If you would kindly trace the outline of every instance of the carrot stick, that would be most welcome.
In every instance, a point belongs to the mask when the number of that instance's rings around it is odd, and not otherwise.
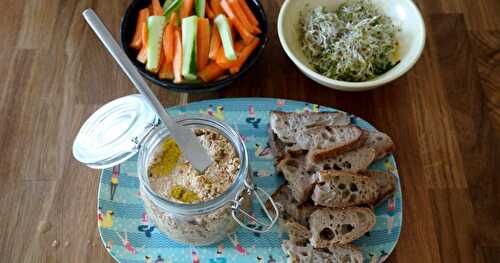
[[[197,37],[197,70],[200,71],[207,65],[210,46],[210,37],[209,20],[206,18],[198,18],[198,23],[197,30],[198,28]]]
[[[218,49],[222,48],[221,47],[221,41],[220,36],[218,32],[218,30],[215,24],[212,27],[210,43],[209,54],[209,58],[211,59],[215,59]]]
[[[237,63],[238,59],[231,61],[226,58],[223,48],[222,48],[220,49],[219,49],[216,56],[215,61],[221,68],[228,69],[234,66],[236,66],[236,61]],[[238,42],[237,41],[234,45],[234,48],[237,54],[241,51],[243,50],[244,46],[242,43]]]
[[[238,0],[239,3],[248,20],[253,24],[251,25],[258,26],[259,24],[259,23],[257,19],[255,17],[253,13],[249,7],[246,2],[246,0]]]
[[[173,60],[174,52],[174,47],[175,37],[174,32],[176,25],[177,16],[175,12],[171,15],[169,23],[165,28],[163,38],[163,49],[165,56],[165,60],[166,62],[171,64]]]
[[[231,20],[228,19],[228,22],[230,26],[232,38],[234,43],[235,39],[236,41],[237,35],[238,34],[239,34],[235,28],[235,27]]]
[[[226,70],[220,67],[217,63],[213,62],[212,62],[204,68],[201,72],[198,72],[198,76],[202,81],[207,82],[214,80],[218,78],[224,74]]]
[[[142,47],[140,51],[137,56],[137,60],[144,64],[145,62],[146,64],[147,56],[147,24],[145,20],[142,25],[141,35],[142,37],[141,43],[142,41]]]
[[[195,0],[184,0],[183,3],[183,4],[179,12],[180,17],[181,19],[187,17],[191,15],[193,7],[194,1]]]
[[[226,0],[229,5],[229,6],[235,15],[244,27],[250,32],[254,34],[260,34],[261,32],[259,28],[253,25],[252,24],[247,18],[240,5],[239,4],[238,0]]]
[[[173,61],[174,83],[181,83],[182,81],[182,47],[180,31],[177,29],[175,31],[175,51]]]
[[[236,52],[239,52],[246,46],[240,42],[242,41],[239,41],[234,44],[234,48]]]
[[[208,3],[209,2],[206,2],[205,11],[208,18],[213,19],[215,18],[215,14],[214,13],[211,9]]]
[[[229,69],[231,74],[236,74],[240,70],[242,66],[245,62],[250,56],[254,50],[258,47],[260,41],[257,37],[251,44],[244,47],[243,48],[239,53],[238,51],[238,56],[237,60],[232,63],[233,64]]]
[[[229,6],[229,5],[226,0],[222,0],[220,4],[224,11],[227,15],[228,16],[230,21],[234,28],[236,28],[236,29],[246,45],[250,44],[253,41],[255,37],[246,29],[235,15]]]
[[[155,16],[160,16],[164,15],[164,12],[162,7],[159,1],[160,0],[152,0],[152,4],[153,14]]]
[[[210,5],[212,12],[213,10],[214,16],[214,17],[218,15],[223,13],[223,9],[221,7],[220,0],[210,0]]]
[[[137,20],[136,29],[132,40],[130,46],[131,47],[135,49],[141,49],[142,45],[142,24],[146,21],[148,16],[149,16],[149,10],[148,8],[140,9]]]
[[[235,65],[232,63],[238,60],[237,59],[233,61],[228,60],[226,56],[225,57],[224,49],[222,48],[220,48],[217,52],[216,56],[215,61],[220,67],[224,69],[228,69]]]
[[[142,43],[143,47],[147,46],[148,32],[147,25],[147,21],[144,21],[142,25]]]
[[[159,75],[159,79],[173,79],[174,77],[173,67],[173,63],[172,60],[169,64],[166,60],[163,60],[162,65],[160,69]]]

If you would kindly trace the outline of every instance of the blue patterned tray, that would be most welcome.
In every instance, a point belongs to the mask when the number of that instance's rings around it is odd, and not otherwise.
[[[281,249],[281,242],[284,237],[276,226],[271,232],[259,235],[240,229],[231,237],[218,244],[204,247],[194,247],[178,243],[159,232],[149,220],[138,193],[139,182],[136,176],[137,157],[134,157],[119,166],[102,171],[99,189],[98,206],[98,227],[103,243],[112,257],[121,263],[132,262],[172,262],[215,263],[236,262],[240,263],[253,262],[286,262],[286,258]],[[275,175],[272,159],[268,146],[266,129],[269,111],[275,109],[287,111],[335,111],[335,109],[295,101],[257,98],[241,98],[204,101],[170,108],[169,112],[174,115],[186,113],[197,113],[208,114],[225,121],[237,128],[244,140],[248,149],[255,182],[271,194],[283,181],[283,177]],[[396,193],[376,209],[377,223],[369,233],[354,242],[362,249],[366,262],[383,262],[395,247],[401,230],[402,218],[402,197],[398,178],[398,183]],[[369,169],[384,170],[398,176],[396,164],[392,155],[372,164]],[[352,115],[353,123],[367,129],[374,129],[369,123]],[[255,216],[263,217],[261,209],[254,209]]]

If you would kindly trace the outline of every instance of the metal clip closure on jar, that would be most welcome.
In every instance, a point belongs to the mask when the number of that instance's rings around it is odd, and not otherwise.
[[[269,194],[259,187],[246,181],[244,186],[246,187],[244,191],[240,192],[233,201],[233,205],[231,206],[233,219],[241,226],[253,232],[259,233],[263,233],[267,232],[272,229],[273,225],[277,222],[279,215],[279,211],[274,201]],[[241,208],[244,197],[241,195],[245,191],[251,196],[255,196],[265,214],[270,222],[268,223],[264,223],[259,220],[243,209]],[[243,215],[250,220],[256,223],[251,227],[241,221],[238,216],[238,212]],[[274,211],[271,213],[268,209],[264,203],[269,200],[271,207]],[[261,194],[264,196],[266,201],[262,200]]]

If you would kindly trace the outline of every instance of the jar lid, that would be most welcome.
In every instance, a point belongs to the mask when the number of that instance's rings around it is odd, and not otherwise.
[[[159,122],[156,114],[141,95],[135,94],[113,100],[100,108],[88,118],[81,128],[74,141],[73,148],[73,154],[76,159],[90,167],[100,169],[112,167],[132,157],[137,151],[141,141]]]

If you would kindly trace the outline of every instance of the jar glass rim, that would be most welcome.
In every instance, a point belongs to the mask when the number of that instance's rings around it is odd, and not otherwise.
[[[143,194],[145,194],[157,205],[161,208],[179,214],[201,214],[209,212],[219,208],[233,200],[245,187],[246,180],[249,169],[247,150],[242,138],[236,130],[227,123],[208,116],[196,114],[182,115],[176,119],[178,123],[185,126],[204,127],[214,129],[219,132],[229,140],[237,152],[240,159],[240,168],[237,176],[235,180],[228,189],[213,199],[192,204],[179,203],[170,200],[156,193],[151,187],[149,183],[148,170],[149,161],[153,154],[156,148],[165,138],[169,136],[168,129],[162,125],[160,126],[146,138],[139,152],[138,176],[140,181],[140,185],[144,188]]]

